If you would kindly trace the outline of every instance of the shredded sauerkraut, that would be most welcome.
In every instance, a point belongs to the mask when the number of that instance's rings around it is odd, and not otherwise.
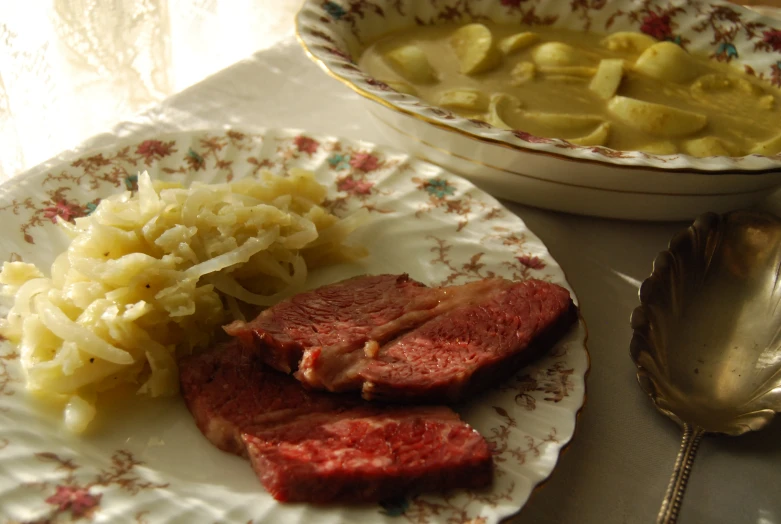
[[[308,171],[292,170],[286,178],[262,172],[258,178],[220,184],[194,184],[187,189],[178,184],[151,181],[147,172],[139,175],[137,193],[126,192],[102,200],[90,216],[58,223],[71,238],[69,248],[55,259],[48,278],[32,264],[6,261],[0,274],[4,294],[14,297],[14,304],[5,320],[0,321],[0,333],[20,346],[20,357],[30,390],[60,398],[65,402],[64,419],[68,430],[82,432],[95,416],[95,402],[100,393],[121,384],[140,384],[138,392],[154,396],[175,394],[178,390],[177,357],[210,343],[219,325],[242,317],[242,303],[266,307],[302,287],[309,267],[358,258],[364,254],[362,249],[343,243],[365,216],[362,212],[341,220],[321,207],[327,192]]]

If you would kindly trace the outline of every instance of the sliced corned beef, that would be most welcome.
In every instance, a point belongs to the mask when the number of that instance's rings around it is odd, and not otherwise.
[[[492,464],[490,450],[485,440],[447,407],[389,407],[365,402],[355,397],[306,390],[299,382],[264,365],[257,352],[233,343],[180,362],[180,374],[183,396],[201,431],[216,447],[248,458],[262,484],[278,501],[319,503],[340,502],[356,503],[382,500],[411,493],[482,487],[492,482]]]
[[[515,282],[500,278],[490,278],[458,286],[429,288],[402,275],[379,275],[353,278],[300,294],[268,309],[251,322],[235,322],[225,329],[249,347],[257,348],[269,364],[282,371],[295,373],[295,377],[308,387],[336,392],[359,391],[365,399],[436,401],[454,401],[464,399],[509,376],[555,343],[577,319],[577,311],[566,288],[539,280]]]

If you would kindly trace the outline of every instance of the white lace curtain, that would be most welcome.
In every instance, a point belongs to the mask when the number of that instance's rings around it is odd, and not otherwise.
[[[0,0],[0,181],[31,167],[97,133],[106,130],[119,121],[256,51],[269,46],[293,31],[293,17],[302,0]]]

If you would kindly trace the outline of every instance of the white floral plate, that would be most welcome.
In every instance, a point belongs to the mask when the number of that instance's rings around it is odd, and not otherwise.
[[[493,523],[520,510],[534,489],[550,475],[562,450],[573,436],[578,414],[585,400],[585,380],[589,364],[583,320],[546,357],[520,372],[516,377],[458,410],[494,446],[495,482],[491,490],[453,493],[447,496],[426,496],[358,507],[318,507],[301,504],[279,505],[261,487],[247,462],[216,449],[199,433],[181,399],[140,400],[114,405],[89,435],[79,438],[62,432],[58,418],[25,394],[16,360],[17,350],[5,341],[0,348],[0,522],[126,522],[403,523]],[[52,221],[58,216],[69,219],[91,213],[100,198],[135,186],[137,171],[147,169],[153,177],[182,181],[222,181],[252,176],[265,168],[281,174],[293,166],[313,170],[330,191],[328,205],[338,215],[365,206],[371,217],[355,238],[370,249],[369,257],[357,264],[334,267],[312,275],[311,286],[363,273],[404,272],[427,284],[461,283],[495,274],[515,279],[542,278],[569,287],[563,273],[539,239],[519,219],[465,180],[408,155],[362,142],[276,130],[256,134],[221,130],[177,134],[105,148],[43,174],[17,178],[0,187],[0,260],[21,259],[47,267],[66,242]]]

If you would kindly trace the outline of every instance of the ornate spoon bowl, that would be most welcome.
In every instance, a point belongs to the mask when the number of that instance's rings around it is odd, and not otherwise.
[[[633,332],[630,349],[641,388],[649,395],[659,411],[682,426],[684,433],[681,448],[657,522],[671,523],[676,521],[691,467],[700,439],[706,433],[737,435],[763,428],[781,408],[781,225],[781,220],[768,212],[736,211],[724,215],[704,214],[670,241],[669,248],[658,255],[653,265],[653,271],[640,288],[640,303],[631,316]]]

